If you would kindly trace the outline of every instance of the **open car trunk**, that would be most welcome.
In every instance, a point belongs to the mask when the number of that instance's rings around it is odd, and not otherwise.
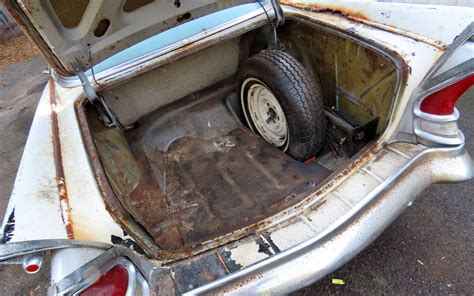
[[[104,90],[103,95],[107,104],[118,118],[121,127],[107,128],[103,126],[92,106],[83,104],[97,151],[108,180],[119,203],[153,240],[160,249],[174,252],[204,245],[212,240],[224,243],[266,227],[258,222],[297,203],[313,192],[335,171],[345,167],[353,155],[376,138],[386,127],[397,87],[397,74],[394,64],[384,54],[332,31],[295,20],[288,20],[279,30],[278,38],[285,51],[300,61],[321,86],[324,99],[327,128],[324,146],[318,154],[303,162],[295,160],[254,133],[247,127],[241,110],[239,88],[236,77],[240,64],[266,47],[269,27],[263,27],[218,44]]]

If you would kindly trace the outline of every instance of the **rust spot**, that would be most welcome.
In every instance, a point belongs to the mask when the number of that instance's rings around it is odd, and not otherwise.
[[[290,0],[283,0],[282,3],[290,6],[308,11],[322,13],[328,13],[342,16],[352,21],[358,22],[366,25],[398,35],[412,39],[418,42],[421,42],[433,46],[444,51],[447,47],[447,45],[441,41],[437,40],[431,40],[410,32],[399,29],[395,27],[374,22],[369,19],[366,15],[359,11],[349,9],[345,7],[341,6],[331,5],[316,3],[307,4],[305,3],[294,2]]]
[[[59,194],[63,220],[66,228],[66,232],[69,239],[74,239],[73,222],[70,214],[71,210],[69,204],[65,177],[63,164],[61,150],[61,146],[59,134],[58,117],[57,119],[56,104],[57,104],[56,100],[55,85],[54,80],[50,79],[49,84],[51,112],[52,130],[52,136],[54,159],[55,162],[56,178]]]
[[[290,0],[282,0],[281,3],[309,11],[316,12],[338,14],[350,19],[359,20],[368,20],[369,18],[361,12],[353,10],[347,8],[342,6],[328,5],[317,3],[310,3],[312,4],[294,2]]]
[[[182,15],[177,17],[176,21],[179,23],[183,22],[190,19],[191,17],[191,13],[188,12]]]

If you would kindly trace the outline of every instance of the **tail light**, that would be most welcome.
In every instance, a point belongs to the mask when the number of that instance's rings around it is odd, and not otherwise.
[[[23,260],[22,266],[25,272],[29,274],[33,274],[38,272],[41,268],[43,262],[43,258],[44,254],[42,253],[35,253],[35,254],[25,257]]]
[[[132,295],[150,295],[150,288],[148,282],[144,277],[140,270],[132,261],[136,254],[125,248],[121,247],[115,247],[101,253],[97,256],[97,249],[85,248],[70,248],[53,252],[51,262],[52,283],[49,294],[54,295],[80,295],[84,296],[95,295],[111,295],[115,296]],[[145,260],[140,263],[142,267],[147,272],[156,266],[149,263]],[[80,261],[76,262],[71,258],[72,256],[83,257],[87,262]],[[96,255],[92,260],[86,254]]]
[[[85,296],[99,295],[116,296],[125,296],[128,288],[129,275],[126,267],[122,265],[117,265],[111,269],[104,274],[91,285],[81,292],[80,295]]]
[[[465,91],[474,84],[474,75],[471,74],[427,96],[416,105],[415,110],[414,131],[419,142],[423,143],[429,146],[436,145],[461,145],[464,141],[464,135],[458,128],[457,121],[459,118],[459,111],[455,108],[455,104]]]
[[[454,109],[456,103],[463,93],[467,91],[474,83],[474,75],[471,75],[430,95],[424,99],[421,103],[420,108],[421,111],[429,114],[438,115],[449,115],[454,114]]]

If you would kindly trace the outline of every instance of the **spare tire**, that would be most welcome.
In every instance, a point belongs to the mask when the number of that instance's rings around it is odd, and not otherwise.
[[[322,147],[324,140],[326,122],[324,115],[323,97],[319,83],[313,79],[303,65],[290,55],[282,51],[276,50],[266,50],[253,56],[244,62],[238,74],[241,103],[247,124],[251,130],[261,136],[267,141],[298,160],[305,160],[315,155]]]

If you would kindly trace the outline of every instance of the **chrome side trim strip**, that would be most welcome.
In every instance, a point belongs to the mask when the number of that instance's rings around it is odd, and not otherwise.
[[[17,242],[7,243],[0,246],[0,262],[10,259],[15,257],[48,250],[53,250],[58,249],[80,247],[89,247],[101,249],[108,249],[112,247],[112,245],[93,241],[73,240],[67,239],[53,239],[49,240],[40,240]]]
[[[415,116],[413,124],[413,128],[414,132],[417,137],[419,142],[427,144],[428,146],[437,145],[450,145],[452,146],[464,143],[464,135],[458,128],[457,121],[459,118],[460,114],[457,108],[454,108],[453,114],[449,115],[434,115],[421,111],[420,107],[422,100],[418,100],[415,104],[414,112]],[[450,133],[440,133],[447,130]]]
[[[449,115],[435,115],[423,112],[420,108],[421,104],[421,101],[418,101],[415,106],[415,115],[421,119],[427,120],[435,122],[450,122],[457,121],[459,118],[460,114],[457,108],[455,108],[453,114]]]

